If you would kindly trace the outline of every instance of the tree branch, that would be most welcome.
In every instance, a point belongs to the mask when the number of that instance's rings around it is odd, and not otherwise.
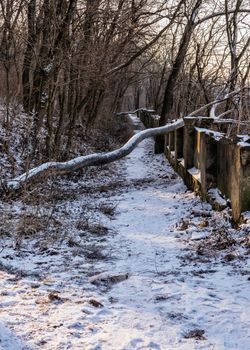
[[[137,145],[145,139],[151,137],[164,134],[175,130],[184,126],[182,118],[171,124],[168,124],[162,127],[154,128],[145,130],[140,132],[132,137],[125,145],[118,149],[110,152],[104,153],[97,153],[85,156],[81,156],[65,162],[48,162],[41,165],[17,177],[6,182],[3,186],[6,192],[12,191],[16,191],[20,189],[25,185],[47,174],[55,175],[60,174],[66,173],[89,166],[96,166],[106,164],[117,160],[127,155],[133,151]]]
[[[245,87],[245,88],[240,89],[232,92],[228,94],[224,97],[220,99],[217,99],[203,106],[189,114],[188,117],[193,116],[196,114],[201,112],[207,108],[211,106],[216,106],[221,103],[227,100],[233,96],[238,94],[242,91],[245,90],[250,89],[250,88]],[[217,119],[217,117],[215,116],[212,118]]]
[[[116,72],[120,70],[129,66],[133,61],[140,56],[149,48],[159,40],[159,39],[167,30],[173,23],[182,5],[185,1],[186,0],[182,0],[178,5],[169,23],[148,43],[144,46],[137,52],[132,56],[124,63],[118,66],[111,69],[107,72],[106,71],[105,76],[107,76]]]
[[[221,12],[214,13],[202,18],[195,23],[195,25],[198,25],[206,21],[214,18],[217,17],[221,16],[226,15],[225,11],[221,11]],[[238,12],[241,13],[250,13],[250,9],[239,9]],[[226,13],[230,14],[235,12],[235,8],[234,10],[230,10]]]

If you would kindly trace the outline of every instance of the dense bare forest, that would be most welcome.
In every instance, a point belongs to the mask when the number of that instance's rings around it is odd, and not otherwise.
[[[249,90],[245,89],[249,84],[249,2],[243,0],[227,1],[183,1],[119,0],[113,1],[93,0],[79,1],[35,0],[27,1],[3,0],[1,4],[1,44],[0,61],[2,114],[1,123],[5,136],[2,142],[2,152],[6,153],[15,174],[15,155],[9,141],[11,132],[21,134],[22,141],[19,145],[26,169],[35,163],[47,160],[63,160],[71,157],[82,142],[88,141],[97,129],[108,134],[114,133],[116,112],[141,107],[153,108],[161,117],[161,125],[165,125],[167,120],[187,115],[194,110],[214,100],[223,98],[232,91],[239,91],[222,105],[208,108],[203,113],[207,115],[215,113],[238,120],[249,120]]]

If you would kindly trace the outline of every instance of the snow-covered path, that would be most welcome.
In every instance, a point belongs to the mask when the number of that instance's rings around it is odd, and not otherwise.
[[[5,340],[1,350],[41,349],[56,350],[66,349],[97,350],[166,350],[181,349],[250,350],[250,334],[249,251],[241,249],[240,245],[228,242],[237,234],[244,241],[250,226],[246,224],[243,232],[232,230],[224,214],[211,211],[210,206],[201,202],[193,193],[187,191],[181,180],[166,162],[163,156],[153,155],[153,140],[146,140],[125,159],[119,162],[120,171],[127,173],[120,181],[127,182],[126,190],[110,194],[107,200],[117,206],[117,214],[113,217],[103,216],[99,220],[117,234],[109,234],[105,241],[100,237],[94,241],[103,246],[102,256],[92,262],[81,254],[82,242],[71,249],[65,246],[44,256],[34,250],[34,242],[18,256],[7,239],[1,256],[9,263],[2,270],[0,283],[1,293],[0,318],[23,342],[16,340],[15,347]],[[216,249],[210,236],[224,235],[225,229],[231,235],[225,239],[229,246],[223,250]],[[76,212],[83,204],[81,197],[71,204]],[[30,272],[25,276],[16,276],[16,269]],[[80,235],[76,239],[84,241],[85,237]],[[0,328],[0,334],[8,334]]]
[[[117,301],[109,311],[109,315],[99,324],[101,328],[92,338],[94,349],[132,349],[250,349],[250,301],[249,284],[245,275],[240,275],[236,269],[224,265],[221,261],[208,261],[202,262],[186,258],[185,241],[189,239],[197,239],[208,234],[211,229],[201,229],[194,227],[184,232],[176,229],[181,219],[189,217],[192,210],[210,210],[209,205],[203,203],[190,192],[185,193],[186,188],[170,167],[166,167],[164,157],[150,157],[153,147],[152,140],[145,140],[128,158],[126,162],[128,177],[132,179],[147,178],[152,177],[152,184],[139,190],[129,192],[118,198],[120,212],[113,226],[119,229],[119,233],[111,243],[112,250],[116,251],[117,258],[113,263],[110,274],[128,273],[130,278],[112,287],[109,298]],[[167,180],[157,182],[156,176],[164,178],[164,172]],[[220,220],[220,214],[213,212],[214,220]]]

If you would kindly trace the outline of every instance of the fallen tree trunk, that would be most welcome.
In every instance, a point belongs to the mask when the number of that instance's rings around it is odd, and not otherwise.
[[[139,143],[148,137],[152,137],[164,134],[175,130],[184,126],[183,118],[179,120],[161,127],[149,129],[140,132],[136,134],[124,145],[120,148],[116,150],[110,152],[104,153],[97,153],[85,156],[81,156],[65,162],[48,162],[36,167],[13,179],[7,181],[3,186],[5,191],[8,192],[15,191],[20,189],[27,184],[47,174],[56,175],[66,173],[89,166],[96,166],[106,164],[118,160],[132,152]]]

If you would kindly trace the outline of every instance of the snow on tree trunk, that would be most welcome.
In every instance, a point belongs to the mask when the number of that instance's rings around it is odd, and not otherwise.
[[[132,152],[140,142],[147,138],[165,134],[172,131],[184,126],[184,123],[182,119],[179,120],[161,127],[149,129],[140,132],[135,135],[124,145],[120,148],[116,150],[110,152],[102,153],[95,153],[90,155],[84,156],[80,156],[68,161],[64,162],[48,162],[41,165],[32,169],[13,179],[9,180],[4,184],[4,188],[7,192],[11,191],[15,191],[21,189],[24,185],[32,182],[37,179],[46,174],[54,175],[71,172],[84,167],[91,166],[96,166],[106,164],[118,160]]]

